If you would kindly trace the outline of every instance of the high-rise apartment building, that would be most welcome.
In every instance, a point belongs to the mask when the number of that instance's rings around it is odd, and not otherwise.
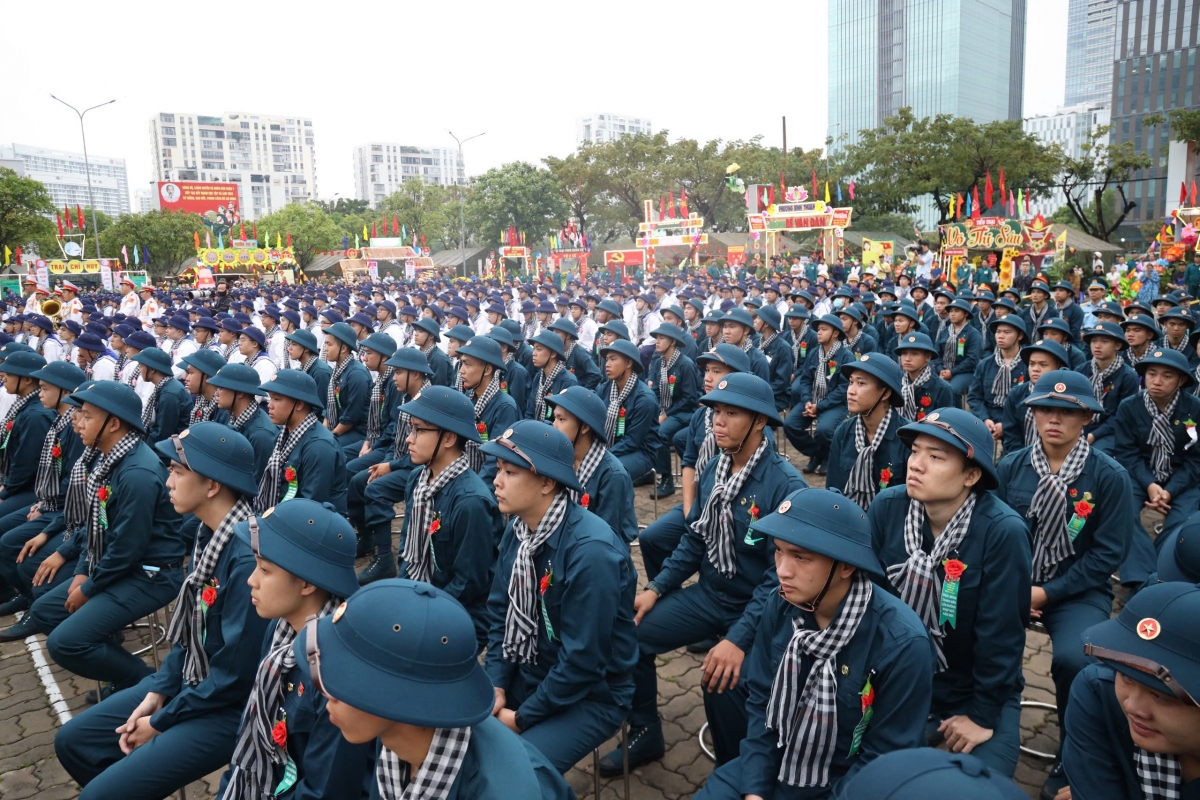
[[[90,207],[88,188],[88,175],[83,154],[20,144],[0,145],[0,159],[23,161],[25,177],[40,181],[46,188],[56,208]],[[90,166],[92,196],[96,209],[114,217],[131,212],[125,160],[90,153],[87,162]]]
[[[1171,142],[1169,114],[1173,109],[1200,109],[1200,3],[1192,0],[1123,0],[1116,5],[1115,38],[1115,63],[1112,78],[1112,141],[1117,144],[1132,142],[1136,150],[1149,154],[1155,160],[1152,166],[1135,174],[1126,186],[1127,197],[1137,204],[1124,224],[1135,230],[1142,222],[1161,219],[1178,201],[1179,184],[1198,179],[1195,157],[1189,157],[1187,144]],[[1166,123],[1143,125],[1144,117],[1156,114],[1167,118]]]
[[[1026,14],[1026,0],[830,0],[828,20],[829,57],[828,132],[837,147],[858,142],[860,130],[878,127],[901,108],[910,107],[918,118],[945,113],[982,122],[1022,118]]]
[[[353,155],[356,199],[368,201],[372,206],[399,189],[405,180],[418,179],[428,184],[445,186],[466,184],[465,168],[456,147],[425,147],[376,142],[372,142],[354,147]]]
[[[1117,0],[1069,0],[1066,46],[1066,73],[1064,105],[1108,103],[1111,97]]]
[[[1083,103],[1056,109],[1055,113],[1027,118],[1023,121],[1023,129],[1048,144],[1057,144],[1068,157],[1079,158],[1084,154],[1083,145],[1089,141],[1094,130],[1110,123],[1110,109],[1106,98],[1102,103]],[[1049,216],[1066,204],[1065,191],[1061,187],[1053,189],[1050,197],[1031,200],[1030,205],[1031,211]],[[1090,197],[1081,198],[1082,204],[1087,207]]]
[[[238,184],[243,219],[255,220],[290,203],[317,199],[317,164],[312,120],[304,118],[239,112],[216,116],[162,111],[150,120],[153,173],[158,181],[234,182]]]
[[[603,112],[578,118],[576,124],[576,135],[577,145],[585,142],[600,143],[611,141],[623,135],[641,133],[652,134],[653,129],[649,118]]]

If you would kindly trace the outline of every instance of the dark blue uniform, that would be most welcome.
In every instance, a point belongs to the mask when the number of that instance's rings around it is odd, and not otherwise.
[[[814,374],[820,363],[820,347],[809,350],[803,368],[791,385],[792,407],[784,425],[784,432],[790,442],[803,454],[823,460],[827,454],[836,428],[847,417],[846,392],[848,383],[841,370],[841,366],[855,359],[854,354],[845,347],[840,348],[828,362],[827,395],[817,403],[816,429],[810,433],[814,418],[803,416],[804,406],[813,400]]]
[[[897,437],[896,432],[910,422],[895,409],[881,444],[875,451],[872,470],[873,480],[877,489],[904,484],[907,473],[907,460],[910,453],[909,447]],[[826,487],[844,490],[858,455],[855,439],[857,416],[844,420],[835,431],[829,453]]]
[[[152,445],[169,438],[188,427],[194,401],[181,382],[171,378],[164,385],[158,395],[154,420],[146,436],[146,442]]]
[[[629,544],[639,537],[632,480],[618,459],[607,450],[587,483],[583,488],[588,501],[586,508],[609,524],[612,529]]]
[[[529,374],[516,360],[507,363],[502,376],[502,388],[514,401],[519,411],[523,411],[526,407],[528,392]]]
[[[763,353],[768,362],[770,373],[769,382],[776,399],[776,406],[778,410],[782,411],[790,406],[790,398],[789,389],[794,371],[792,361],[792,351],[789,343],[782,334],[774,338]]]
[[[982,348],[982,338],[979,332],[968,323],[964,323],[963,328],[957,332],[955,343],[950,343],[951,325],[947,324],[939,333],[935,345],[939,352],[932,362],[934,371],[939,374],[945,368],[943,355],[948,344],[953,344],[955,355],[954,366],[950,367],[951,377],[948,382],[955,396],[965,395],[972,386],[976,368],[980,363]]]
[[[39,459],[45,437],[56,416],[55,412],[45,408],[36,396],[13,418],[11,430],[0,432],[0,442],[7,454],[7,471],[3,476],[3,486],[0,490],[0,519],[20,510],[28,512],[29,508],[36,500],[35,488]]]
[[[578,383],[593,391],[603,378],[603,373],[586,349],[575,345],[566,360],[568,371],[575,375]]]
[[[534,419],[536,408],[536,394],[539,390],[539,382],[544,374],[542,370],[535,370],[531,375],[529,380],[524,415],[524,419]],[[574,374],[564,368],[548,387],[541,387],[542,395],[556,395],[568,387],[578,385],[578,381]],[[544,415],[541,421],[550,422],[553,418],[553,408],[548,404],[544,404]]]
[[[319,423],[310,427],[291,452],[286,464],[295,468],[298,488],[295,496],[333,504],[340,514],[346,512],[347,479],[344,454],[332,433]],[[288,487],[285,478],[281,475],[278,497],[282,498],[287,493]],[[280,435],[285,435],[280,428]]]
[[[477,424],[483,424],[484,430],[480,432],[485,441],[496,438],[521,418],[520,412],[513,398],[502,391],[494,395],[477,419]],[[482,467],[479,474],[484,484],[490,488],[497,471],[496,458],[485,454]],[[474,396],[467,392],[468,398],[474,403]]]
[[[699,371],[693,361],[681,353],[668,374],[668,381],[672,380],[669,404],[665,412],[667,419],[659,423],[659,436],[661,444],[655,455],[655,463],[660,479],[672,484],[670,455],[672,443],[676,434],[687,427],[698,406],[698,400],[701,393]],[[657,400],[661,379],[662,357],[656,352],[650,362],[650,366],[646,376],[646,384]]]
[[[316,395],[324,400],[327,396],[328,386],[332,376],[332,368],[323,358],[317,358],[306,373],[312,377],[316,384]]]
[[[1040,324],[1046,320],[1061,316],[1060,315],[1052,302],[1047,302],[1043,308],[1043,313],[1038,314],[1032,305],[1023,307],[1018,313],[1025,324],[1026,331],[1035,332]],[[1035,314],[1037,317],[1035,322]]]
[[[1126,398],[1136,395],[1139,390],[1139,380],[1137,374],[1126,364],[1122,362],[1116,372],[1105,381],[1101,402],[1104,408],[1099,417],[1085,427],[1084,433],[1094,436],[1092,447],[1112,456],[1115,445],[1115,428],[1113,418],[1119,406]],[[1093,372],[1093,362],[1090,358],[1076,370],[1091,379]]]
[[[454,379],[454,366],[447,355],[434,345],[426,355],[429,366],[433,373],[430,379],[432,385],[452,387]]]
[[[992,387],[1000,368],[993,357],[979,361],[974,373],[968,394],[968,408],[981,421],[1001,422],[1004,411],[1004,405],[996,405],[993,401]],[[1029,381],[1026,364],[1019,359],[1010,371],[1011,381],[1006,397],[1012,394],[1013,388]]]
[[[504,628],[510,579],[519,544],[510,523],[504,534],[488,603],[491,625],[485,668],[493,684],[506,691],[508,707],[515,710],[523,728],[522,737],[539,749],[560,772],[565,772],[617,730],[628,713],[633,692],[632,669],[638,652],[632,611],[637,577],[626,543],[605,522],[576,504],[569,504],[563,522],[535,554],[534,561],[539,582],[546,578],[547,587],[538,606],[548,616],[538,620],[537,662],[520,665],[503,659]]]
[[[338,425],[350,425],[352,430],[335,436],[338,447],[357,449],[365,438],[365,432],[372,381],[369,372],[361,362],[351,357],[350,363],[335,384],[333,390],[338,412]],[[322,395],[322,399],[326,399],[328,395]]]
[[[250,443],[254,452],[255,462],[255,476],[257,480],[261,479],[278,436],[279,428],[271,422],[269,414],[256,404],[256,411],[248,422],[240,429],[234,428],[244,436]],[[232,427],[233,419],[225,423]]]
[[[624,405],[625,416],[624,435],[618,434],[615,443],[609,450],[623,465],[634,482],[648,475],[653,467],[656,454],[661,443],[658,418],[658,401],[656,393],[634,375],[628,379],[636,382]],[[613,381],[604,381],[597,388],[596,392],[607,408]]]

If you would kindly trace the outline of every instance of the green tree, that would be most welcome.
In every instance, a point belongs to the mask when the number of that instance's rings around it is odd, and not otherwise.
[[[389,226],[394,216],[411,239],[413,234],[425,236],[426,246],[441,249],[461,246],[459,221],[458,194],[463,188],[427,184],[419,178],[406,179],[400,189],[378,203],[377,215]]]
[[[585,143],[575,152],[565,158],[548,157],[543,159],[544,164],[557,181],[559,193],[567,205],[569,216],[574,218],[581,229],[593,234],[592,228],[601,227],[593,221],[593,216],[602,212],[611,202],[605,191],[599,160],[599,154],[605,145]]]
[[[1126,196],[1125,187],[1133,172],[1150,168],[1155,161],[1149,153],[1137,151],[1132,141],[1114,144],[1109,141],[1111,126],[1100,126],[1093,130],[1088,140],[1081,147],[1081,155],[1077,158],[1062,156],[1060,181],[1066,196],[1066,204],[1077,225],[1087,233],[1106,242],[1137,204]],[[1111,206],[1106,208],[1105,195],[1110,192],[1116,193]]]
[[[370,211],[369,201],[352,198],[340,197],[335,200],[318,200],[313,202],[326,213],[332,216],[354,214],[364,214]]]
[[[635,134],[622,136],[595,151],[595,167],[599,175],[598,188],[606,194],[608,201],[599,214],[601,226],[615,232],[619,231],[634,239],[637,235],[638,227],[644,218],[644,200],[654,200],[668,191],[672,181],[667,171],[670,147],[666,130],[653,134]]]
[[[524,234],[529,245],[542,241],[553,230],[564,222],[568,213],[568,207],[560,192],[556,179],[549,171],[525,162],[515,162],[491,170],[473,179],[466,210],[472,227],[479,231],[481,243],[501,242],[504,233],[511,225]]]
[[[100,232],[101,248],[107,257],[117,257],[122,247],[126,247],[132,264],[134,247],[148,248],[150,255],[149,263],[142,261],[142,266],[149,272],[152,279],[177,273],[185,261],[195,255],[194,234],[204,232],[203,220],[198,214],[165,210],[158,210],[140,214],[123,214]]]
[[[292,203],[258,220],[259,229],[273,234],[278,233],[285,238],[290,232],[293,249],[298,266],[304,270],[321,251],[341,248],[342,230],[318,204],[311,203]]]
[[[46,216],[54,214],[54,206],[44,185],[39,181],[21,177],[13,170],[0,167],[0,256],[6,246],[14,253],[18,246],[27,249],[47,236],[53,238],[55,234],[55,223]]]
[[[1177,109],[1170,112],[1171,135],[1174,140],[1191,142],[1194,149],[1200,154],[1200,109]],[[1142,124],[1146,124],[1146,118]]]

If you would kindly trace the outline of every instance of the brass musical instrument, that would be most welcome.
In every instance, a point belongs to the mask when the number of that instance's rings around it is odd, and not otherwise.
[[[55,299],[47,299],[41,303],[40,308],[41,314],[49,318],[56,324],[60,323],[64,319],[63,308],[61,302]]]

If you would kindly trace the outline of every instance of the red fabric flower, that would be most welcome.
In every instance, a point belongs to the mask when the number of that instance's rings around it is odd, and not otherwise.
[[[539,589],[541,595],[544,595],[551,586],[551,573],[548,573],[541,578]]]
[[[98,499],[102,502],[106,502],[109,498],[109,491],[107,486],[103,486],[98,489],[97,494]]]
[[[892,475],[892,471],[888,468],[884,468],[880,474],[880,481],[884,483],[890,482]]]
[[[431,521],[429,528],[429,534],[433,535],[439,531],[441,526],[440,519],[435,518],[435,519]]]
[[[580,499],[581,506],[586,509],[590,506],[590,494],[584,492]]]
[[[1074,505],[1074,510],[1075,514],[1084,519],[1088,517],[1094,508],[1095,505],[1085,500],[1082,500]]]
[[[916,419],[919,421],[920,420],[924,419],[926,413],[922,412],[918,412]]]
[[[920,400],[920,405],[923,407],[929,407],[931,404],[931,398],[928,396],[923,396]]]
[[[750,508],[747,510],[752,521],[757,521],[759,514],[759,510],[755,503],[752,502]]]
[[[500,384],[500,388],[503,392],[507,390],[507,383],[503,381]]]
[[[296,472],[294,468],[289,466],[285,470],[284,476],[286,481],[290,483],[291,482],[296,480]]]
[[[947,580],[959,580],[967,566],[957,559],[947,559],[943,563]]]
[[[206,607],[210,607],[214,604],[217,597],[217,591],[215,587],[211,586],[207,586],[202,591],[201,600]]]
[[[668,377],[668,383],[673,385],[676,381],[676,376],[672,375]]]
[[[872,707],[875,699],[875,688],[868,683],[866,692],[860,696],[861,700],[862,713],[865,714],[868,709]]]
[[[286,720],[279,720],[274,726],[272,730],[272,738],[275,744],[280,747],[285,747],[287,740]]]
[[[13,426],[13,420],[12,422],[11,420],[6,423],[5,428],[6,432],[12,430]]]
[[[477,431],[481,434],[486,433],[486,424],[480,421],[477,425]]]
[[[57,458],[61,457],[61,447],[55,443],[52,447],[51,454],[53,458]]]
[[[626,412],[625,408],[621,408],[619,411],[619,418],[623,418],[626,416]]]

